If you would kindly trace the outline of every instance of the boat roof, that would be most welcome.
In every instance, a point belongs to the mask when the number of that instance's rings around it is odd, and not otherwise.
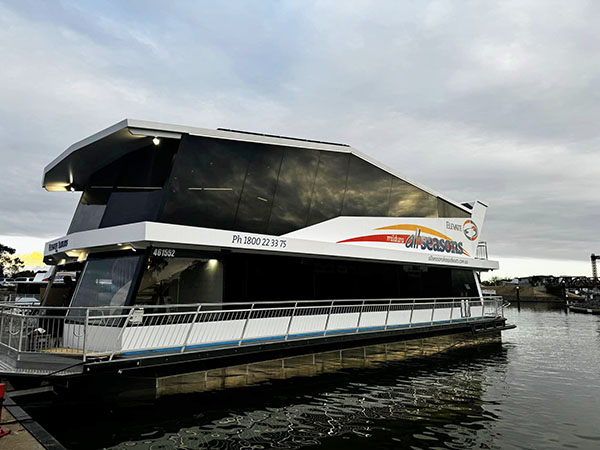
[[[349,145],[320,141],[225,129],[210,129],[131,119],[125,119],[72,145],[45,167],[42,185],[47,191],[82,191],[88,183],[90,176],[105,165],[129,153],[149,144],[154,137],[172,139],[180,139],[185,134],[210,138],[319,150],[352,154],[432,195],[436,196],[469,213],[471,209],[467,205],[451,200],[444,195],[414,181],[379,162]]]

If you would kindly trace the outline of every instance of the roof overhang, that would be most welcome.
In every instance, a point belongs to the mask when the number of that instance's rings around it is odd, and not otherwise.
[[[126,119],[118,123],[72,145],[53,161],[45,167],[42,186],[49,191],[84,190],[90,176],[99,169],[129,153],[145,146],[150,145],[154,137],[181,139],[181,133],[166,130],[154,129],[144,122]]]

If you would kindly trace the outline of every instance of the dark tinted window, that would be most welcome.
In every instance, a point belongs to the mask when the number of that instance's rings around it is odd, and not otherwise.
[[[120,165],[115,183],[116,189],[134,189],[138,188],[151,189],[159,189],[163,188],[171,169],[174,150],[167,140],[162,140],[160,145],[156,146],[152,144],[129,154],[122,158],[119,162]]]
[[[130,191],[114,192],[111,193],[101,224],[101,228],[143,221],[155,221],[162,197],[162,190],[157,190]]]
[[[457,217],[464,218],[471,216],[466,212],[447,202],[443,200],[438,198],[438,209],[439,217],[449,218],[450,217]]]
[[[284,153],[268,229],[268,234],[281,235],[305,227],[307,222],[311,197],[316,176],[319,158],[319,151],[287,148]]]
[[[177,149],[179,141],[175,140],[163,139],[159,146],[150,144],[130,153],[100,169],[91,176],[88,185],[84,191],[68,232],[70,233],[122,224],[155,219],[158,211],[162,195],[162,189],[168,178],[171,169],[173,157]]]
[[[473,271],[468,270],[452,269],[452,293],[454,296],[465,297],[473,297],[478,295],[476,283]]]
[[[415,298],[478,296],[473,271],[432,266],[332,260],[283,256],[232,253],[224,257],[224,291],[223,300],[227,302],[256,301],[329,299]]]
[[[390,191],[392,179],[391,175],[363,160],[353,155],[350,160],[350,164],[346,190],[342,212],[342,216],[386,216],[389,208]]]
[[[216,259],[184,258],[173,258],[151,257],[146,264],[134,302],[135,304],[152,305],[200,303],[213,302],[221,302],[223,293],[223,264]]]
[[[78,206],[76,210],[69,228],[68,233],[72,233],[82,231],[98,228],[102,220],[110,194],[110,189],[86,189],[82,195]]]
[[[393,178],[392,185],[389,213],[388,215],[392,217],[438,217],[438,206],[436,197],[398,178]]]
[[[165,205],[160,220],[164,222],[213,228],[232,229],[249,163],[250,149],[248,143],[184,136],[176,159],[168,189]]]
[[[346,183],[350,154],[321,151],[317,174],[310,207],[308,225],[315,224],[339,216],[341,213]]]
[[[283,152],[282,147],[252,145],[252,158],[249,165],[236,217],[234,228],[246,231],[260,233],[266,233],[279,173]]]

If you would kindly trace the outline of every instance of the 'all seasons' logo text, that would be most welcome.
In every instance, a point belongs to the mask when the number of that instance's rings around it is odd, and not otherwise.
[[[466,238],[472,241],[476,240],[478,236],[479,233],[477,225],[471,220],[466,220],[463,225],[463,231]]]
[[[463,254],[463,243],[452,240],[425,236],[421,236],[421,230],[417,229],[415,233],[409,236],[405,243],[406,248],[421,248],[422,250],[426,250],[459,254]]]

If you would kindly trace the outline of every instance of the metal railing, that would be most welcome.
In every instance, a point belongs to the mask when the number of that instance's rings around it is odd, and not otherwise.
[[[482,259],[487,260],[488,258],[488,253],[487,242],[483,241],[480,241],[477,245],[476,249],[475,258],[478,259]]]
[[[124,307],[56,307],[18,306],[8,303],[0,304],[0,349],[16,360],[27,354],[39,354],[75,358],[85,361],[92,356],[110,359],[157,352],[184,352],[192,350],[242,346],[266,342],[285,341],[406,328],[424,327],[500,317],[504,315],[502,298],[496,296],[459,298],[299,301],[174,305],[139,305]]]
[[[15,302],[20,301],[39,305],[41,297],[39,294],[19,293],[11,293],[9,294],[5,294],[1,300],[4,302]]]

